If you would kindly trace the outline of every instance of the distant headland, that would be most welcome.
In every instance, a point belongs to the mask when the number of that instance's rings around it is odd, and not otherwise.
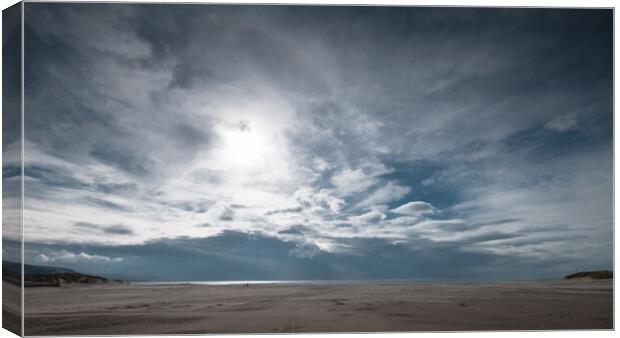
[[[604,271],[589,271],[577,272],[573,274],[568,275],[563,278],[567,279],[583,278],[602,279],[609,279],[613,278],[613,272],[611,271],[606,271],[602,270]]]
[[[24,287],[56,287],[65,284],[77,283],[84,284],[96,284],[119,283],[124,283],[122,280],[110,279],[94,275],[90,275],[79,273],[70,269],[54,267],[24,264]],[[3,280],[16,285],[21,285],[21,263],[2,261],[3,271]]]

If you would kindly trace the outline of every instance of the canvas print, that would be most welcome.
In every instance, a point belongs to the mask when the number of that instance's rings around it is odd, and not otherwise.
[[[21,31],[21,9],[19,5],[15,5],[3,11],[2,20],[2,35],[3,39],[2,56],[2,177],[2,253],[3,265],[2,278],[3,282],[2,293],[2,327],[17,334],[21,333],[22,309],[22,224],[21,220],[22,206],[22,158],[21,104],[22,80],[21,73],[22,65],[21,52],[22,48]]]
[[[157,334],[275,333],[613,329],[613,9],[189,4],[25,2],[3,11],[3,327],[21,335],[42,336]]]

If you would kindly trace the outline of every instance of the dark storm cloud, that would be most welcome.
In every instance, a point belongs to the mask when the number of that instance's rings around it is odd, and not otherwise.
[[[272,238],[231,232],[227,232],[218,236],[202,239],[183,238],[154,241],[141,245],[107,247],[103,246],[65,245],[61,246],[34,244],[29,245],[32,255],[61,249],[70,252],[85,252],[91,255],[123,258],[123,262],[115,264],[113,269],[105,264],[99,264],[99,273],[112,271],[130,276],[137,273],[156,276],[163,280],[231,280],[342,279],[346,280],[363,279],[446,278],[477,279],[478,266],[495,265],[502,259],[488,254],[461,251],[453,246],[420,242],[415,246],[394,245],[379,239],[350,239],[349,243],[364,249],[356,255],[332,254]],[[95,267],[79,262],[64,265],[83,271],[91,271]],[[506,267],[484,277],[490,279],[502,277],[507,274]],[[518,278],[528,278],[532,272],[525,272]],[[34,256],[29,256],[26,261],[33,262]],[[513,264],[524,264],[515,259]],[[546,264],[556,263],[551,261]]]
[[[418,238],[409,244],[394,244],[381,239],[366,239],[356,238],[343,240],[345,244],[358,248],[355,254],[335,254],[323,252],[310,244],[302,245],[253,234],[227,232],[220,235],[203,239],[181,238],[151,241],[142,245],[105,246],[69,244],[51,245],[32,243],[28,245],[32,253],[26,260],[34,263],[36,254],[50,252],[85,252],[93,256],[122,258],[122,262],[110,266],[109,262],[103,260],[96,266],[82,262],[65,262],[65,266],[83,271],[105,273],[118,273],[134,278],[137,274],[155,276],[160,280],[226,280],[249,279],[261,280],[302,279],[404,279],[412,278],[429,279],[527,279],[536,276],[556,277],[570,272],[574,264],[590,264],[587,260],[577,261],[567,258],[553,258],[533,261],[527,258],[499,256],[487,253],[464,250],[450,243],[438,243]],[[464,241],[460,244],[515,238],[510,235],[498,233]],[[516,273],[512,273],[514,266],[520,267]]]

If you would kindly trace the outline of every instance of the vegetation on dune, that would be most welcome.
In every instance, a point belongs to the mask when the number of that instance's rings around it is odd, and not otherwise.
[[[54,267],[24,264],[24,287],[52,286],[57,287],[66,284],[77,283],[84,284],[120,283],[123,281],[110,279],[98,276],[82,274],[69,269]],[[12,262],[3,261],[3,280],[16,285],[21,286],[21,264]]]
[[[565,276],[565,279],[583,278],[602,279],[608,279],[613,278],[613,272],[611,271],[585,271],[583,272],[576,272],[576,273]]]

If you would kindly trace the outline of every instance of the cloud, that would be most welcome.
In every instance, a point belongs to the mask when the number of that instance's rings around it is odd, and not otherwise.
[[[377,210],[372,210],[368,212],[358,216],[353,216],[348,219],[354,224],[361,225],[367,224],[366,225],[374,224],[385,219],[386,215],[381,212]]]
[[[370,176],[366,175],[362,169],[357,169],[353,170],[349,168],[346,168],[332,177],[332,181],[335,186],[337,190],[347,195],[351,193],[359,192],[364,191],[369,188],[377,182],[377,180]]]
[[[240,120],[237,124],[237,127],[242,131],[250,131],[250,126],[248,121],[244,120]]]
[[[320,248],[315,245],[311,243],[298,243],[289,253],[290,255],[301,258],[312,258],[322,252]]]
[[[546,123],[545,123],[544,127],[547,129],[558,132],[566,132],[572,130],[577,126],[578,120],[576,113],[569,113],[569,114],[557,116],[552,119]]]
[[[452,219],[450,220],[426,220],[421,222],[416,225],[416,229],[431,233],[439,233],[453,235],[455,231],[462,229],[468,223],[464,220],[460,219]]]
[[[493,226],[503,225],[513,223],[520,221],[522,220],[518,218],[503,218],[505,219],[501,219],[495,220],[482,222],[480,223],[472,224],[472,227],[476,227]]]
[[[120,225],[112,225],[110,226],[104,227],[103,226],[102,231],[107,234],[118,235],[133,235],[134,233],[132,229],[126,226]]]
[[[217,203],[208,209],[207,214],[211,219],[218,221],[225,221],[225,222],[234,220],[235,211],[227,205],[223,203]]]
[[[111,209],[122,211],[130,211],[131,209],[127,207],[107,200],[95,198],[87,198],[87,201],[97,205],[100,206]]]
[[[113,257],[97,255],[92,255],[84,252],[76,253],[71,252],[64,250],[59,251],[53,251],[45,253],[40,254],[36,256],[35,260],[42,263],[51,263],[55,262],[66,263],[84,262],[97,263],[118,263],[123,261],[123,258],[119,257]]]
[[[436,212],[435,208],[430,204],[425,202],[419,201],[413,201],[402,205],[397,208],[390,210],[395,213],[400,214],[411,216],[420,216],[430,214],[432,214]]]
[[[421,218],[414,216],[402,216],[392,219],[389,220],[390,224],[400,226],[412,226],[416,224],[421,221]]]
[[[577,259],[579,250],[601,266],[611,262],[613,221],[611,205],[613,117],[612,11],[559,11],[533,10],[525,17],[510,10],[407,8],[396,21],[390,11],[374,8],[300,8],[292,12],[286,7],[252,8],[206,5],[190,12],[175,6],[40,4],[30,5],[25,39],[32,53],[26,64],[26,173],[25,238],[31,243],[99,244],[113,247],[146,245],[183,236],[200,242],[231,231],[289,241],[285,256],[299,244],[303,253],[319,249],[323,253],[361,255],[366,245],[391,246],[406,260],[413,248],[466,256],[481,265],[519,255],[542,261],[558,257]],[[18,192],[19,143],[7,144],[3,183]],[[20,211],[19,198],[5,198],[6,210]],[[563,237],[545,229],[563,229],[572,235]],[[568,34],[578,21],[583,34]],[[19,224],[20,219],[5,211],[10,223]]]
[[[334,196],[333,191],[329,189],[321,189],[317,191],[316,189],[310,187],[304,186],[294,192],[293,197],[302,207],[316,211],[329,211],[335,213],[339,212],[346,203],[343,199]]]
[[[227,279],[232,280],[316,280],[335,279],[339,280],[388,278],[393,279],[428,278],[449,279],[477,279],[482,272],[489,279],[513,279],[538,277],[555,278],[574,271],[574,262],[586,263],[585,257],[577,261],[557,256],[541,261],[518,255],[499,256],[491,253],[465,250],[448,242],[433,242],[422,239],[396,244],[391,240],[376,238],[351,238],[342,240],[342,244],[359,249],[353,254],[331,253],[306,245],[258,235],[252,235],[234,232],[225,232],[219,235],[206,238],[187,238],[165,239],[148,242],[142,245],[125,245],[113,247],[96,245],[82,245],[87,252],[101,256],[130,257],[119,264],[95,264],[85,261],[63,262],[63,266],[80,272],[92,271],[96,266],[99,271],[133,276],[149,275],[165,281],[190,280],[198,281]],[[29,265],[40,252],[58,251],[59,245],[32,243],[26,253],[26,261]],[[70,245],[66,250],[76,252],[77,245]]]
[[[387,182],[386,184],[380,187],[369,194],[360,202],[355,206],[360,207],[382,204],[391,202],[398,201],[411,191],[411,188],[406,186],[400,185],[394,182]]]
[[[110,235],[130,236],[135,234],[133,230],[129,227],[121,224],[109,225],[102,225],[93,223],[85,222],[74,222],[74,227],[81,230],[90,231],[95,231]]]
[[[278,214],[295,213],[299,213],[303,211],[303,208],[299,207],[293,207],[291,208],[279,209],[275,210],[271,210],[265,213],[265,216],[268,216]]]

